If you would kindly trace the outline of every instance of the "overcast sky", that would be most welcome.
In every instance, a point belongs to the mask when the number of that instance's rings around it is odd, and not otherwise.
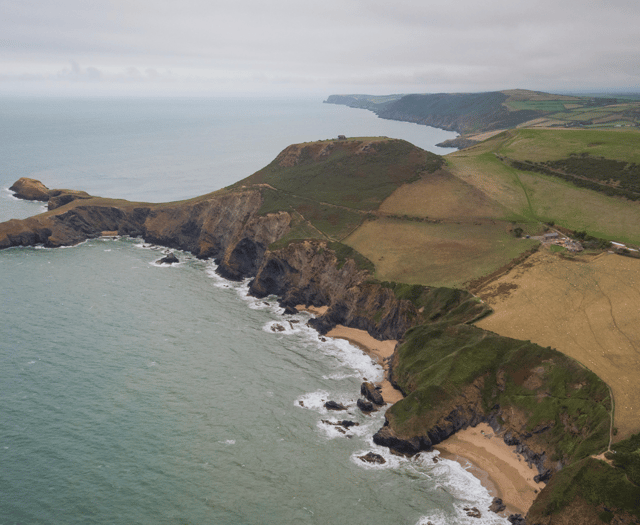
[[[248,94],[325,96],[334,93],[402,93],[471,92],[515,88],[555,91],[580,90],[615,90],[640,91],[640,2],[636,0],[437,0],[322,0],[234,0],[0,0],[0,93],[75,94],[227,95]]]

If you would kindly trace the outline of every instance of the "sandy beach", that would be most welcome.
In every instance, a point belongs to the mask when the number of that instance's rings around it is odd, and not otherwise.
[[[382,396],[386,403],[392,404],[403,398],[402,393],[391,385],[388,379],[389,368],[386,359],[392,355],[397,343],[397,340],[387,340],[381,341],[376,339],[363,330],[338,325],[327,334],[328,337],[339,338],[347,340],[362,350],[376,360],[376,362],[382,366],[385,372],[385,378],[378,384],[382,388],[381,392]],[[306,311],[318,315],[322,315],[327,311],[327,307],[306,307],[303,305],[297,305],[295,309]]]
[[[434,448],[440,452],[441,457],[457,461],[479,479],[493,496],[501,498],[507,507],[507,514],[515,513],[526,514],[537,494],[544,487],[544,483],[536,483],[532,480],[538,472],[528,466],[524,458],[515,453],[515,447],[506,446],[501,436],[496,436],[490,426],[483,423],[475,427],[460,431]],[[401,392],[394,388],[388,380],[388,365],[386,359],[393,354],[397,341],[393,340],[378,341],[365,331],[338,325],[326,336],[345,339],[362,349],[366,353],[374,358],[385,369],[385,379],[380,383],[384,400],[391,405],[403,398]],[[317,308],[298,305],[297,310],[305,310],[316,315],[321,315],[326,312],[327,307]]]
[[[366,353],[375,359],[383,368],[385,372],[385,376],[383,380],[378,383],[382,388],[381,392],[382,396],[386,403],[392,404],[403,398],[402,393],[393,387],[388,379],[389,366],[386,359],[392,355],[397,343],[397,340],[388,340],[380,341],[374,338],[365,331],[339,325],[326,334],[330,337],[345,339],[362,349]]]
[[[509,513],[517,513],[526,514],[537,494],[545,485],[541,483],[534,483],[533,478],[539,472],[534,468],[530,468],[524,459],[515,453],[515,447],[511,447],[505,444],[501,436],[496,436],[489,425],[482,423],[475,427],[460,431],[435,447],[441,454],[443,458],[456,460],[472,472],[494,496],[502,498]]]

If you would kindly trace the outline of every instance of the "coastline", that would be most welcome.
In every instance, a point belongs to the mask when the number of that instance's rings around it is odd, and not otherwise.
[[[488,424],[482,422],[476,426],[459,431],[434,447],[443,458],[457,461],[476,476],[494,497],[501,498],[506,506],[509,514],[518,513],[525,515],[531,506],[538,493],[544,488],[545,483],[536,483],[532,480],[537,473],[535,469],[529,467],[521,456],[515,453],[515,447],[510,447],[503,441],[501,436],[496,435]]]
[[[329,337],[343,339],[348,341],[359,348],[365,353],[375,360],[384,369],[384,379],[376,384],[381,387],[381,393],[384,400],[387,404],[393,404],[404,397],[400,391],[393,387],[389,379],[389,368],[388,359],[392,356],[398,340],[377,340],[364,330],[347,327],[343,325],[338,325],[326,334]],[[301,311],[303,310],[316,315],[322,315],[327,311],[328,307],[307,307],[303,305],[297,305],[296,309]]]
[[[538,492],[544,488],[544,483],[536,483],[532,480],[538,471],[529,467],[522,457],[515,453],[515,447],[507,446],[500,436],[496,436],[490,426],[484,422],[474,427],[470,427],[451,436],[436,446],[442,458],[456,461],[478,478],[493,497],[501,498],[506,506],[506,514],[518,513],[525,515],[532,504]],[[383,400],[391,404],[403,399],[402,393],[391,385],[388,378],[389,368],[388,360],[393,354],[397,341],[393,340],[379,341],[363,330],[338,325],[326,334],[330,337],[345,339],[357,346],[384,367],[385,377],[381,383]],[[299,304],[296,308],[317,315],[325,314],[327,308],[305,307]]]
[[[433,448],[440,453],[441,458],[456,461],[476,477],[493,497],[501,498],[506,506],[505,515],[517,513],[525,515],[539,492],[544,487],[544,483],[536,483],[532,480],[538,471],[529,467],[520,455],[515,453],[515,447],[509,447],[485,422],[476,426],[459,431]],[[338,325],[327,333],[328,337],[345,339],[361,349],[375,360],[384,368],[385,378],[379,384],[382,388],[382,396],[387,403],[392,404],[404,398],[402,393],[391,385],[388,378],[389,370],[388,360],[393,354],[397,341],[393,340],[379,341],[363,330]],[[297,305],[297,310],[304,310],[315,315],[323,315],[328,307],[308,307]]]

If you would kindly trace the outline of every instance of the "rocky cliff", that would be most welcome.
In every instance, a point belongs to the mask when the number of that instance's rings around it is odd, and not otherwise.
[[[160,244],[169,247],[189,251],[201,258],[214,258],[220,264],[220,272],[228,278],[238,279],[255,274],[268,245],[282,237],[288,230],[291,216],[285,212],[258,215],[262,202],[261,192],[253,190],[230,193],[213,194],[191,201],[166,204],[142,204],[90,197],[72,200],[43,214],[23,220],[11,220],[0,224],[0,249],[15,246],[30,246],[41,244],[47,247],[70,246],[99,236],[105,231],[115,231],[122,235],[140,236],[146,241]]]

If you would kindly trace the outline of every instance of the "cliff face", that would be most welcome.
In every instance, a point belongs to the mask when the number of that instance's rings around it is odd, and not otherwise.
[[[385,426],[374,437],[374,442],[411,454],[430,449],[460,429],[486,422],[538,470],[536,481],[547,481],[558,469],[605,449],[609,439],[611,401],[608,388],[599,378],[564,355],[550,348],[543,348],[529,342],[507,338],[469,325],[451,323],[444,320],[413,327],[405,333],[404,340],[393,354],[391,381],[404,392],[405,398],[387,409]]]
[[[151,211],[143,226],[142,236],[147,241],[192,252],[200,258],[215,258],[220,266],[219,270],[226,278],[237,279],[254,275],[268,245],[282,237],[289,230],[290,216],[287,212],[272,213],[265,216],[257,215],[262,203],[262,197],[259,191],[246,191],[215,196],[203,201],[162,206]]]
[[[392,290],[366,280],[371,277],[366,271],[358,269],[354,261],[348,258],[341,266],[334,251],[327,249],[327,243],[322,241],[304,241],[267,254],[250,286],[250,294],[261,297],[273,294],[282,298],[282,302],[287,305],[328,306],[328,310],[324,315],[311,320],[310,324],[320,332],[324,334],[339,324],[365,330],[378,339],[395,339],[401,337],[411,324],[417,313],[415,306],[409,301],[397,299]]]
[[[136,205],[132,203],[102,199],[88,199],[58,208],[54,211],[23,220],[13,220],[0,224],[0,248],[41,244],[50,247],[69,246],[100,236],[103,231],[116,231],[121,235],[141,236],[146,241],[192,252],[200,258],[215,258],[220,265],[220,272],[227,277],[237,279],[255,274],[268,245],[282,237],[289,230],[290,216],[284,211],[263,216],[257,215],[263,200],[258,190],[217,195],[193,202],[159,205]]]

